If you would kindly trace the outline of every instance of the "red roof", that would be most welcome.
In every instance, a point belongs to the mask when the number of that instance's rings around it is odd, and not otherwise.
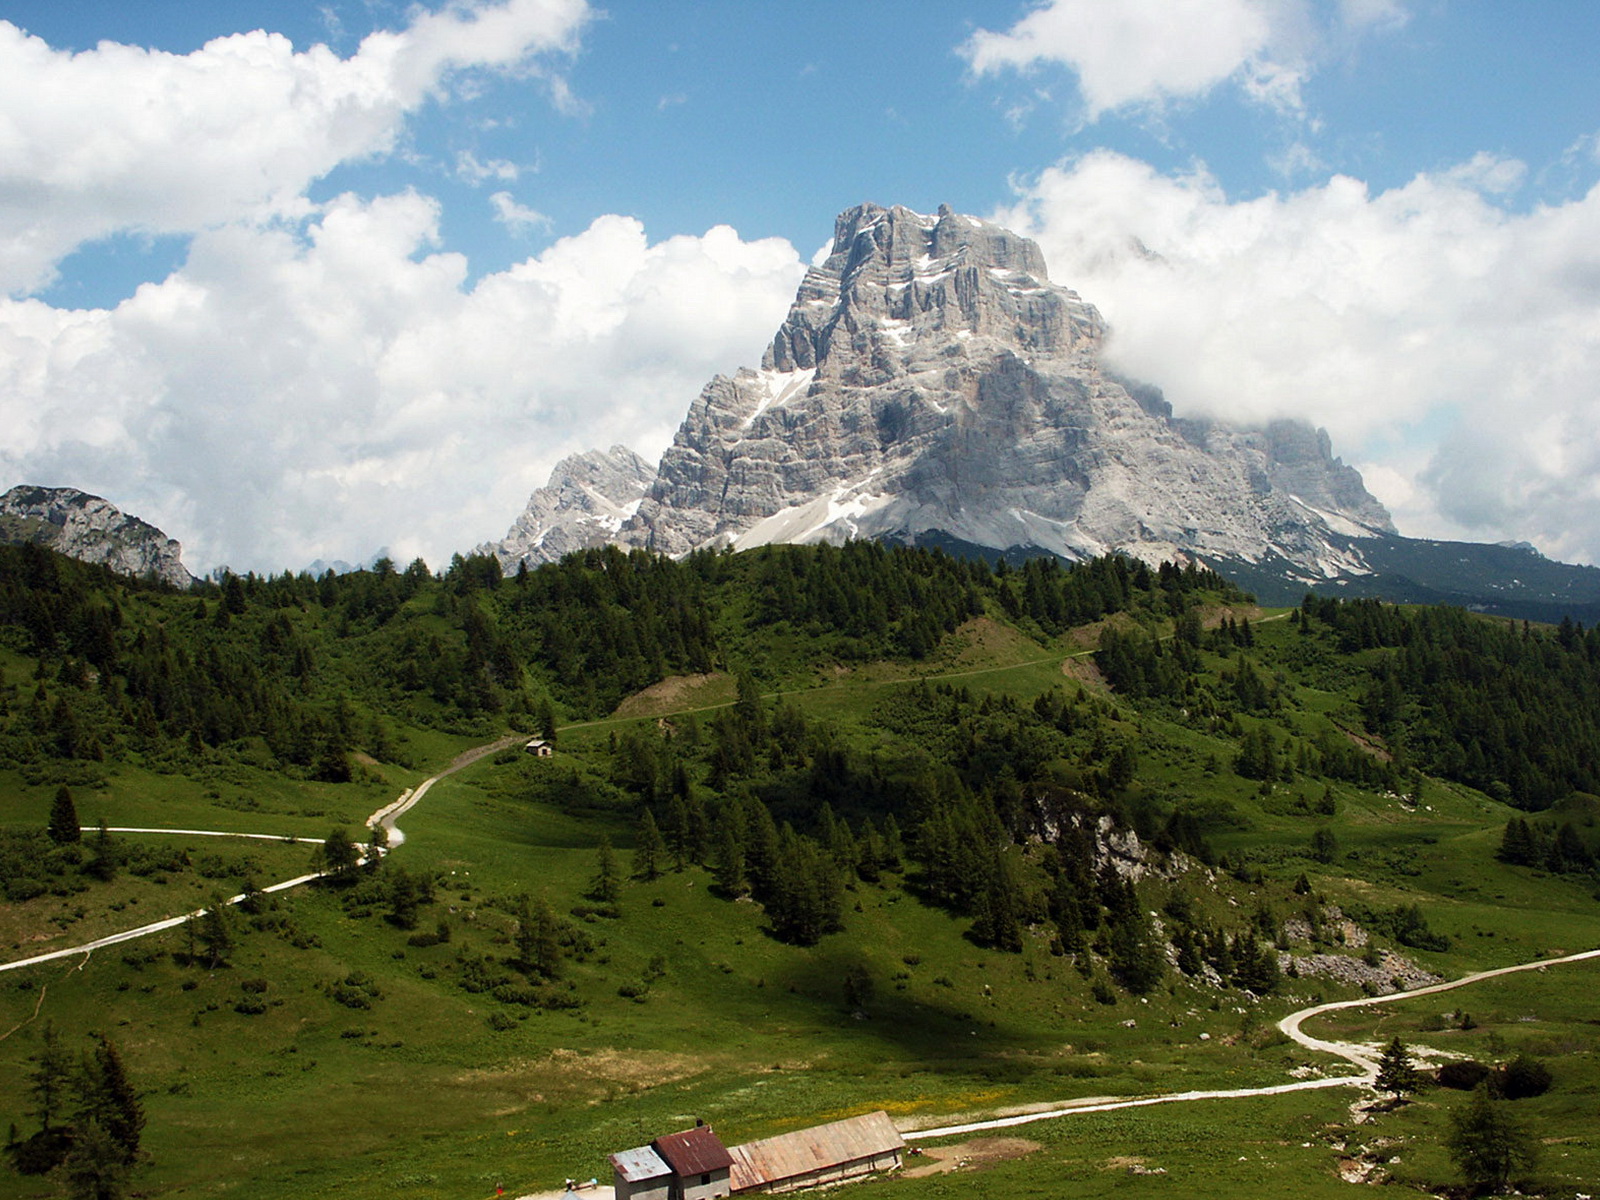
[[[676,1175],[681,1178],[727,1170],[732,1166],[732,1158],[727,1149],[709,1126],[699,1126],[688,1130],[656,1138],[652,1145]]]

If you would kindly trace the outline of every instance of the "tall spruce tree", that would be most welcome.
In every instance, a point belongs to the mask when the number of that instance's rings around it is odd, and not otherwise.
[[[656,879],[662,874],[662,864],[667,852],[667,847],[651,810],[645,808],[640,819],[633,861],[634,873],[647,881]]]
[[[1386,1048],[1379,1062],[1374,1084],[1378,1090],[1387,1092],[1397,1098],[1403,1094],[1415,1090],[1417,1083],[1417,1076],[1408,1050],[1400,1038],[1396,1035]]]
[[[89,1124],[97,1124],[117,1149],[119,1160],[126,1166],[137,1158],[146,1118],[134,1087],[129,1079],[117,1047],[106,1036],[97,1034],[95,1047],[85,1058],[79,1076],[79,1107],[74,1119],[75,1139]]]
[[[63,785],[57,789],[52,805],[47,828],[47,832],[52,841],[59,845],[78,843],[81,839],[81,829],[72,792],[67,786]]]
[[[602,837],[597,849],[596,872],[590,884],[589,897],[602,904],[613,905],[619,900],[621,892],[621,871],[609,837]]]
[[[1479,1085],[1468,1104],[1450,1113],[1450,1127],[1445,1138],[1445,1146],[1452,1160],[1469,1183],[1479,1187],[1503,1188],[1516,1170],[1530,1170],[1537,1162],[1538,1144],[1522,1123],[1509,1112],[1508,1102],[1494,1098],[1486,1082]]]

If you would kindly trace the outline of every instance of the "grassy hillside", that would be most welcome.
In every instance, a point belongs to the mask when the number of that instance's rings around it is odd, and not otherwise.
[[[118,1046],[148,1118],[129,1187],[146,1195],[457,1196],[540,1190],[605,1171],[605,1154],[703,1118],[737,1141],[879,1107],[922,1126],[1066,1099],[1282,1083],[1309,1058],[1272,1028],[1277,1016],[1317,1000],[1359,995],[1363,983],[1312,973],[1314,954],[1361,966],[1371,988],[1410,968],[1448,976],[1597,944],[1596,878],[1571,843],[1594,847],[1587,786],[1593,638],[1577,630],[1517,630],[1514,645],[1399,610],[1337,606],[1263,612],[1204,572],[1142,572],[1113,560],[1071,573],[1045,566],[995,572],[916,552],[786,549],[673,563],[601,553],[508,581],[483,560],[337,580],[245,580],[202,597],[138,589],[52,558],[8,559],[1,781],[7,961],[305,870],[312,846],[141,835],[58,846],[43,833],[62,786],[83,822],[326,837],[506,728],[557,727],[554,759],[504,752],[439,783],[401,823],[407,839],[379,868],[252,904],[219,957],[184,930],[0,976],[1,1115],[25,1139],[39,1126],[28,1088],[49,1022],[75,1058],[102,1032]],[[935,1193],[1117,1191],[1136,1181],[1247,1197],[1340,1190],[1357,1094],[1338,1091],[1062,1118],[1018,1131],[1041,1148],[975,1172],[863,1185]],[[1524,1109],[1554,1147],[1537,1171],[1553,1195],[1600,1175],[1588,1119],[1600,1077],[1584,1034],[1586,966],[1449,995],[1477,1025],[1427,1033],[1440,1004],[1347,1013],[1343,1033],[1407,1034],[1492,1063],[1526,1050],[1560,1062],[1554,1089]],[[1446,715],[1428,708],[1428,646],[1492,702],[1497,679],[1510,706],[1537,667],[1569,752],[1542,748],[1525,722],[1474,761],[1442,754]],[[1415,1182],[1455,1179],[1438,1145],[1455,1094],[1431,1093],[1375,1120]],[[0,1196],[58,1195],[53,1178],[0,1173]],[[1471,786],[1491,765],[1558,799],[1545,810],[1533,791]],[[45,630],[28,598],[47,588],[72,619]],[[1537,853],[1503,856],[1507,826],[1533,826]],[[241,690],[153,687],[215,671]]]

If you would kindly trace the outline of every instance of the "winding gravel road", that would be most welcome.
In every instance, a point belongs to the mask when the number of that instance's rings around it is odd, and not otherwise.
[[[1319,1004],[1291,1013],[1278,1022],[1278,1029],[1304,1048],[1341,1058],[1358,1068],[1359,1074],[1304,1080],[1284,1084],[1231,1090],[1201,1090],[1125,1099],[1093,1098],[1062,1103],[1046,1110],[948,1126],[902,1132],[906,1140],[923,1140],[1010,1127],[1074,1115],[1187,1101],[1230,1099],[1274,1095],[1336,1087],[1373,1087],[1383,1046],[1328,1041],[1306,1034],[1301,1027],[1306,1020],[1328,1012],[1388,1003],[1444,992],[1496,977],[1569,963],[1600,958],[1600,948],[1559,957],[1477,972],[1452,981],[1384,995]]]
[[[512,734],[486,745],[473,748],[457,756],[448,767],[402,793],[397,800],[373,813],[364,824],[371,829],[384,828],[390,849],[404,842],[405,836],[395,822],[416,805],[435,783],[485,757],[517,743],[527,735]],[[181,926],[191,918],[203,915],[207,910],[203,908],[80,944],[10,962],[0,963],[0,972],[10,971],[77,955],[87,956],[97,950]],[[326,839],[222,831],[143,827],[117,827],[107,832],[190,836],[243,838],[322,845]],[[321,877],[324,872],[314,871],[262,888],[264,892],[275,893],[299,886]],[[242,893],[225,899],[227,905],[236,905],[245,898]],[[85,832],[97,832],[96,827],[85,827]]]

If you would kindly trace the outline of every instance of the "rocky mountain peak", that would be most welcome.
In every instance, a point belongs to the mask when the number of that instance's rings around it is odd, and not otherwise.
[[[603,540],[679,555],[698,548],[870,537],[935,541],[1081,558],[1117,550],[1151,560],[1191,555],[1281,566],[1305,582],[1364,570],[1351,541],[1394,532],[1389,516],[1352,469],[1335,458],[1327,434],[1297,420],[1248,429],[1176,416],[1158,389],[1114,377],[1100,363],[1104,324],[1096,308],[1050,278],[1038,245],[997,225],[943,208],[931,216],[903,207],[862,204],[839,215],[828,257],[808,270],[759,367],[713,378],[693,403],[656,471],[582,457],[562,464],[497,551],[504,562],[539,561]]]
[[[1097,312],[1067,289],[1050,286],[1042,253],[1034,243],[994,224],[952,212],[946,205],[933,217],[906,208],[864,204],[846,211],[836,220],[834,244],[827,259],[807,272],[788,315],[763,359],[764,371],[814,370],[819,378],[858,384],[880,381],[908,363],[918,345],[954,337],[979,338],[1027,354],[1064,352],[1083,342],[1097,347],[1104,328]]]
[[[0,541],[15,544],[32,541],[73,558],[106,566],[124,575],[155,579],[185,589],[195,580],[181,562],[181,544],[147,522],[126,514],[105,499],[75,489],[17,485],[0,497]]]
[[[523,561],[533,564],[555,561],[569,552],[612,541],[625,521],[632,516],[657,475],[654,467],[627,447],[615,444],[609,451],[594,450],[564,458],[554,467],[546,485],[532,493],[526,508],[502,541],[478,547],[478,553],[495,553],[506,570],[514,570]]]

